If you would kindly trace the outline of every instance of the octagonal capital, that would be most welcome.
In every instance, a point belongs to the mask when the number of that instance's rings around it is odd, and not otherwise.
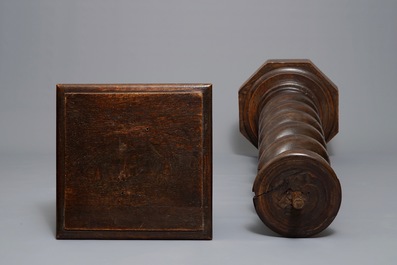
[[[261,106],[266,95],[272,91],[288,87],[302,92],[310,97],[316,105],[323,128],[325,139],[328,143],[338,132],[338,90],[336,85],[309,60],[303,59],[301,60],[268,60],[242,85],[239,91],[239,109],[240,131],[253,145],[258,146],[258,118]]]

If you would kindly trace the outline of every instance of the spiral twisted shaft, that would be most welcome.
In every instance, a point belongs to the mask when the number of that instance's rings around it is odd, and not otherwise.
[[[240,90],[240,128],[243,134],[259,149],[258,164],[258,172],[253,187],[255,208],[260,218],[269,228],[286,237],[308,237],[320,232],[330,225],[336,216],[341,202],[341,189],[339,181],[331,166],[325,143],[337,133],[337,88],[316,69],[309,60],[295,62],[271,61],[266,63]]]
[[[299,91],[291,89],[284,89],[273,94],[266,105],[260,110],[258,139],[259,157],[258,169],[262,168],[267,162],[283,152],[303,149],[313,151],[329,162],[329,158],[327,153],[325,140],[320,118],[315,105],[311,99],[306,95]]]

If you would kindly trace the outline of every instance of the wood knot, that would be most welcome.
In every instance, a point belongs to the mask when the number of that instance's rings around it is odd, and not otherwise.
[[[299,191],[292,191],[291,194],[292,207],[298,210],[302,209],[304,207],[305,203],[302,193]]]

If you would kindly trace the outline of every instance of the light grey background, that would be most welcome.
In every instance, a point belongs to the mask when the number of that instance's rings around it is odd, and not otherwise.
[[[397,208],[396,204],[397,118],[397,1],[319,0],[291,1],[171,1],[41,0],[0,0],[0,264],[90,264],[155,264],[218,264],[223,263],[328,264],[394,264],[397,260]],[[58,241],[54,239],[55,211],[55,84],[60,83],[151,83],[156,82],[208,82],[213,84],[214,198],[214,241]],[[266,59],[309,58],[340,88],[340,132],[330,144],[332,164],[342,183],[343,199],[341,211],[329,229],[315,238],[294,240],[277,237],[262,226],[253,210],[250,191],[256,169],[256,150],[238,133],[238,108],[237,93],[240,86]]]

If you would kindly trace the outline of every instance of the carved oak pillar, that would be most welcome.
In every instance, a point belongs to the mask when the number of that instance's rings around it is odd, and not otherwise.
[[[266,62],[241,88],[239,92],[240,131],[249,141],[259,149],[258,173],[253,186],[255,208],[261,220],[272,230],[286,237],[307,237],[318,233],[328,227],[337,214],[341,201],[341,188],[337,177],[330,165],[325,143],[338,133],[338,92],[336,86],[308,60],[272,60]]]

